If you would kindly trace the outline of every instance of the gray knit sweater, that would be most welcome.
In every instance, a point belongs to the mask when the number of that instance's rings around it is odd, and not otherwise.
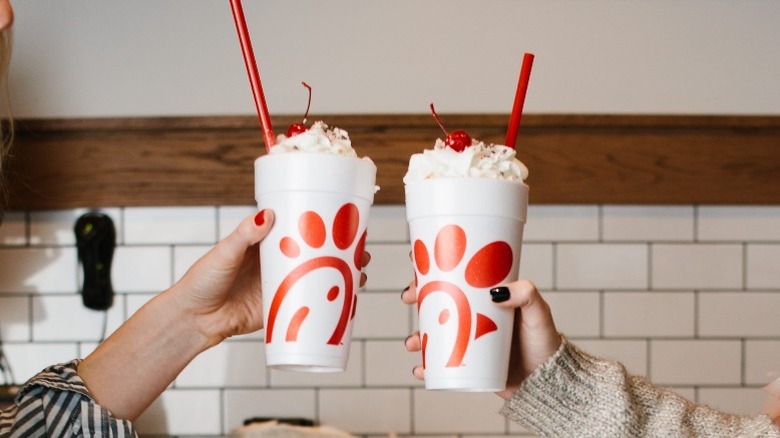
[[[750,416],[727,415],[705,406],[693,404],[676,394],[652,384],[644,378],[628,375],[621,364],[591,357],[565,340],[559,351],[524,381],[520,389],[504,404],[501,414],[545,437],[724,437],[780,437],[780,432],[767,415]]]

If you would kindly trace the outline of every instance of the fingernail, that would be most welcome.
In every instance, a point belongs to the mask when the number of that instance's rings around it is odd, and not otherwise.
[[[402,290],[401,295],[403,298],[404,293],[408,291],[411,288],[408,286]]]
[[[508,287],[504,286],[501,286],[490,289],[491,299],[494,303],[499,303],[507,301],[510,297],[510,292]]]
[[[263,225],[265,221],[265,217],[264,216],[265,210],[262,210],[256,214],[254,218],[255,225],[259,227]]]
[[[413,335],[410,335],[406,337],[404,341],[404,345],[406,345],[410,338],[411,340],[412,336]]]

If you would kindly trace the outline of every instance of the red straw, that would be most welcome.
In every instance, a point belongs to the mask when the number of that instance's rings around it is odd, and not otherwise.
[[[266,104],[261,81],[255,59],[243,11],[242,5],[240,0],[230,0],[231,7],[249,79],[260,123],[263,131],[267,151],[275,144],[275,138],[267,106]]]
[[[518,131],[522,114],[523,107],[534,57],[532,53],[525,53],[523,59],[512,111],[505,141],[505,145],[510,147],[515,148]]]

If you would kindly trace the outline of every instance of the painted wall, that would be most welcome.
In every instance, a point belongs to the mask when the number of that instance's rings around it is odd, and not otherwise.
[[[617,113],[780,114],[780,58],[775,47],[780,38],[780,3],[772,0],[551,0],[396,0],[383,2],[358,0],[320,1],[314,0],[245,1],[245,10],[271,113],[299,114],[305,109],[306,95],[301,80],[314,86],[313,114],[344,113],[427,113],[431,100],[441,112],[509,113],[523,52],[533,52],[536,57],[525,111],[537,113]],[[254,114],[254,108],[228,2],[211,0],[68,0],[16,0],[16,48],[12,70],[13,110],[18,117],[79,117],[173,115]]]

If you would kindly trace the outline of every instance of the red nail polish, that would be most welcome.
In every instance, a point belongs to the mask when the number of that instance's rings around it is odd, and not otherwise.
[[[263,225],[265,221],[264,215],[265,211],[266,210],[261,210],[260,212],[255,215],[254,220],[255,223],[258,227]]]

